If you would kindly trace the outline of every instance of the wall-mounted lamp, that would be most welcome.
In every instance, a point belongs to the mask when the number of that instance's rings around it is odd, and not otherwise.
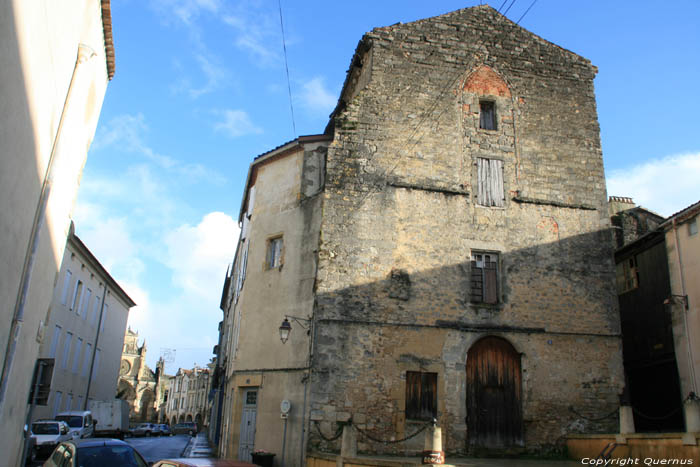
[[[291,319],[301,326],[303,328],[307,330],[307,334],[310,333],[311,319],[303,318],[287,315],[285,317],[279,328],[280,338],[283,344],[288,340],[292,327],[289,319]]]
[[[665,299],[663,303],[665,305],[675,304],[682,303],[686,311],[687,310],[689,309],[688,296],[686,295],[678,295],[672,294],[672,295]]]

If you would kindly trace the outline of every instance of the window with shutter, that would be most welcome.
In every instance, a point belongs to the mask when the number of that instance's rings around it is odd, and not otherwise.
[[[493,253],[473,252],[471,263],[471,302],[476,303],[496,304],[499,302],[498,297],[498,253]]]
[[[418,420],[430,420],[437,417],[437,373],[406,371],[406,398],[405,415],[407,419]]]
[[[482,206],[493,207],[503,207],[505,198],[504,196],[503,173],[503,161],[497,159],[477,158],[477,203]]]

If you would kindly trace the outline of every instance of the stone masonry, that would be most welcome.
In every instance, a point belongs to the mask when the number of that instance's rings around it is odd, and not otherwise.
[[[344,90],[327,130],[334,138],[328,150],[316,287],[315,334],[312,376],[310,450],[339,450],[339,441],[327,442],[318,433],[330,436],[348,419],[360,430],[358,451],[414,455],[424,447],[422,437],[387,445],[371,439],[396,440],[412,434],[426,423],[406,418],[407,371],[437,374],[437,415],[447,453],[468,453],[482,448],[515,449],[540,452],[559,449],[566,434],[617,431],[617,408],[624,383],[609,222],[593,81],[597,70],[590,62],[523,29],[485,5],[411,23],[373,29],[363,37],[352,60]],[[513,446],[486,442],[468,428],[477,415],[467,401],[473,389],[466,370],[470,350],[484,337],[498,338],[514,348],[519,362],[516,389],[522,426]],[[497,286],[495,303],[473,300],[475,253],[495,256]],[[493,206],[479,201],[479,166],[485,159],[500,171]],[[485,103],[495,108],[495,129],[481,128]]]

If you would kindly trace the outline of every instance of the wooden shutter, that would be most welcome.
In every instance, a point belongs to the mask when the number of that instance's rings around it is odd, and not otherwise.
[[[498,282],[497,278],[498,274],[496,262],[485,262],[484,274],[483,275],[484,279],[483,288],[483,303],[494,304],[498,303]]]
[[[421,381],[421,372],[406,371],[406,407],[405,414],[407,419],[419,419],[421,410],[421,397],[420,393]]]
[[[503,163],[501,160],[493,159],[477,158],[477,201],[479,205],[486,206],[504,207],[503,169]]]
[[[421,389],[420,412],[420,419],[425,420],[429,420],[437,416],[437,373],[421,373]]]

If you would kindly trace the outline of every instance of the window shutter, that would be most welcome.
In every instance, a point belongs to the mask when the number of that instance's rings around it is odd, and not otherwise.
[[[483,298],[483,269],[477,266],[477,261],[471,261],[471,294],[470,294],[472,302],[482,302]]]
[[[479,205],[503,207],[505,198],[504,196],[503,177],[503,161],[494,159],[477,158],[477,201]]]
[[[421,373],[421,389],[420,412],[420,418],[424,420],[429,420],[436,416],[437,412],[437,373]]]
[[[483,303],[494,304],[498,303],[497,271],[497,262],[485,262],[484,274]]]
[[[421,379],[421,374],[418,372],[408,371],[406,374],[406,418],[411,419],[416,419],[420,418],[421,408],[421,397],[420,393]]]

